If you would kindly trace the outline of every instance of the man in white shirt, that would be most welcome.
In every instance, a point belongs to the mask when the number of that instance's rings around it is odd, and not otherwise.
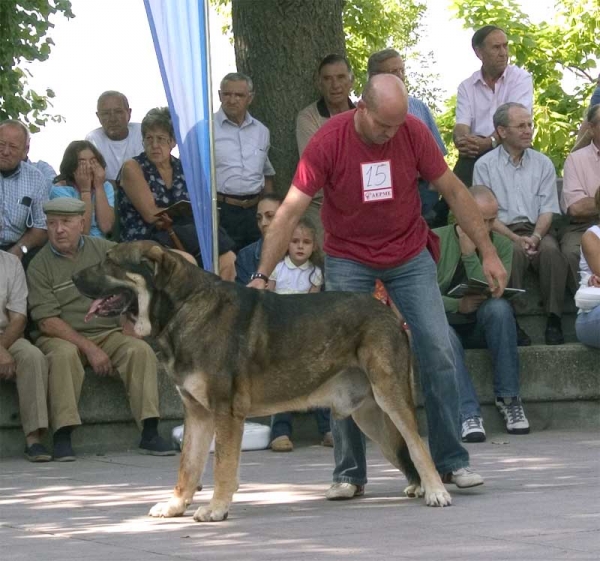
[[[469,187],[473,181],[473,168],[477,159],[483,154],[495,148],[501,141],[496,135],[493,123],[493,115],[497,108],[507,102],[522,103],[531,114],[533,105],[533,86],[531,74],[513,65],[508,65],[508,40],[503,30],[494,25],[487,25],[478,30],[473,36],[472,41],[473,50],[482,63],[481,68],[459,85],[457,97],[456,122],[453,133],[455,144],[459,152],[459,158],[453,172]]]
[[[88,133],[86,139],[94,144],[102,154],[106,162],[106,179],[114,184],[123,163],[127,160],[138,155],[144,151],[142,143],[141,127],[140,123],[130,123],[131,111],[126,95],[116,91],[106,91],[98,98],[96,114],[102,126]]]
[[[569,264],[560,250],[558,242],[551,229],[553,214],[560,214],[556,184],[556,175],[554,166],[548,157],[531,148],[533,129],[532,117],[528,108],[518,103],[510,102],[499,106],[493,117],[494,125],[502,141],[501,145],[481,157],[474,166],[473,180],[475,184],[489,187],[497,197],[499,206],[498,217],[494,224],[494,231],[504,235],[513,241],[513,261],[510,286],[523,289],[524,273],[531,265],[538,275],[547,322],[544,339],[548,345],[562,344],[564,340],[561,323]]]
[[[275,171],[269,160],[270,136],[269,129],[252,117],[247,110],[254,97],[253,84],[249,77],[241,73],[230,73],[223,78],[220,85],[219,96],[222,105],[214,117],[214,132],[215,162],[220,224],[234,241],[236,252],[259,239],[260,235],[256,221],[256,212],[260,194],[272,192]]]

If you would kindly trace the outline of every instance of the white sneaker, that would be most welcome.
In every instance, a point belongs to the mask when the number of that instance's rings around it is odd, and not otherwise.
[[[504,418],[506,425],[507,433],[517,435],[524,434],[528,434],[530,431],[529,423],[525,415],[520,397],[517,397],[510,398],[510,403],[505,402],[507,398],[496,398],[496,406]]]
[[[443,475],[442,480],[444,483],[453,484],[460,488],[468,488],[482,485],[484,482],[483,478],[478,474],[472,471],[468,466]]]
[[[326,500],[347,500],[364,495],[364,485],[356,485],[345,482],[338,483],[333,483],[326,493]]]
[[[462,426],[461,437],[463,442],[484,442],[486,439],[486,435],[481,417],[477,416],[473,416],[463,421]]]

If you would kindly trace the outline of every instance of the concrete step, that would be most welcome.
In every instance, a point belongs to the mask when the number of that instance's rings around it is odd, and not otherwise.
[[[549,347],[544,345],[520,348],[522,397],[533,430],[543,430],[549,428],[583,428],[600,429],[600,380],[597,374],[599,352],[577,343]],[[128,404],[120,380],[100,378],[91,372],[87,372],[80,403],[80,412],[84,425],[74,432],[73,443],[77,451],[88,453],[99,453],[136,448],[139,442],[139,434],[131,418]],[[20,455],[23,451],[24,441],[20,425],[15,384],[0,381],[0,457]],[[467,352],[467,363],[483,408],[484,419],[488,430],[502,432],[503,426],[493,404],[491,360],[486,350],[472,350]],[[181,403],[175,387],[162,371],[159,375],[160,409],[162,418],[160,430],[167,437],[172,427],[182,422],[183,412]],[[301,440],[318,441],[315,422],[310,414],[298,414],[295,419],[295,436]],[[424,417],[420,411],[420,423],[425,431]],[[262,417],[259,421],[268,424],[269,420]]]

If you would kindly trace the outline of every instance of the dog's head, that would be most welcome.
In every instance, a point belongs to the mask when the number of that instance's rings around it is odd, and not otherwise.
[[[85,319],[97,316],[107,317],[125,314],[134,324],[136,333],[140,336],[154,335],[161,326],[156,325],[157,315],[151,308],[157,307],[157,296],[161,295],[164,304],[164,289],[182,268],[188,269],[185,259],[154,242],[146,241],[140,241],[120,244],[110,249],[101,263],[83,270],[73,276],[73,282],[82,294],[94,300]]]

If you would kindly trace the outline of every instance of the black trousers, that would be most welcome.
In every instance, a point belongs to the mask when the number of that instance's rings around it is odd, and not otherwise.
[[[258,204],[248,208],[228,204],[224,202],[219,202],[219,217],[220,225],[227,233],[233,241],[235,245],[234,251],[237,253],[239,250],[256,241],[260,238],[260,231],[258,228],[256,216]]]

